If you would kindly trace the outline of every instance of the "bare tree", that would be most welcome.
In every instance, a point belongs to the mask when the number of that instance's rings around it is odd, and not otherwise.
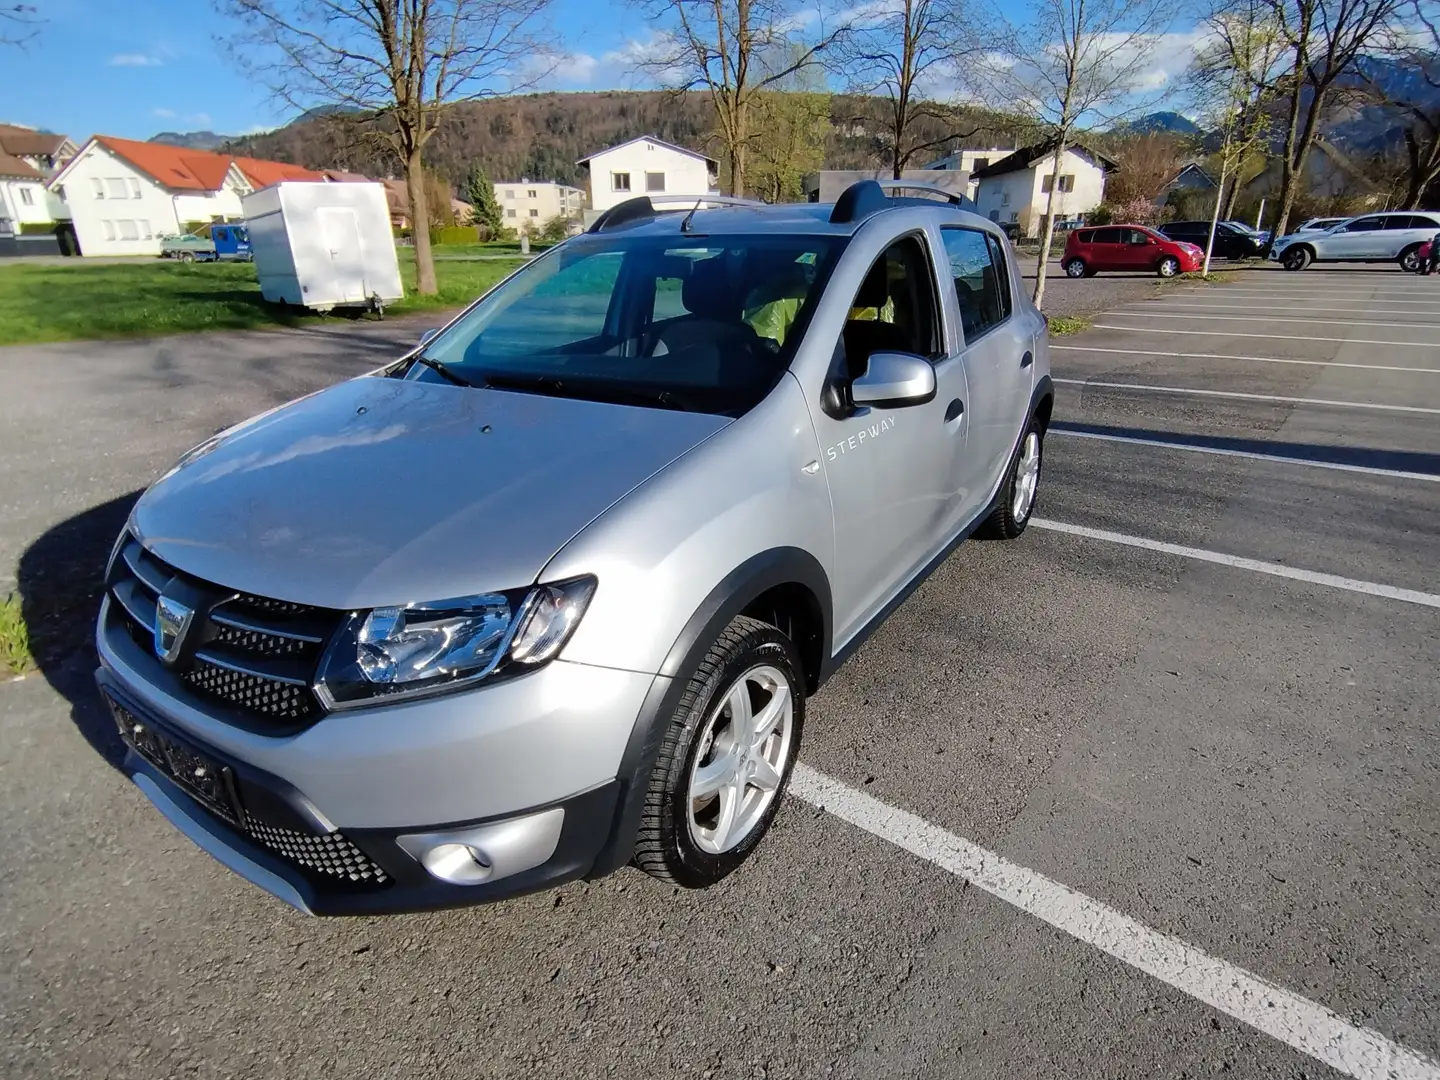
[[[1357,82],[1356,60],[1368,51],[1393,49],[1403,16],[1412,0],[1264,0],[1269,16],[1283,42],[1286,54],[1286,73],[1277,80],[1277,101],[1284,105],[1284,142],[1281,170],[1280,211],[1271,237],[1282,237],[1305,176],[1305,165],[1320,130],[1321,122],[1336,93]],[[1245,71],[1244,58],[1237,57],[1233,66],[1238,71]]]
[[[1063,210],[1060,172],[1062,162],[1082,123],[1094,126],[1124,119],[1153,105],[1159,95],[1141,93],[1158,37],[1172,23],[1176,8],[1174,0],[1032,0],[1025,22],[1007,27],[1002,46],[987,51],[974,68],[974,76],[983,89],[1032,116],[1042,136],[1042,145],[1050,158],[1050,175],[1034,297],[1037,306],[1043,300],[1057,208]]]
[[[1117,170],[1106,182],[1106,201],[1113,204],[1122,204],[1142,200],[1153,200],[1184,165],[1186,158],[1186,140],[1173,132],[1152,131],[1104,140],[1103,148],[1117,164]]]
[[[728,170],[727,186],[731,195],[744,194],[747,154],[755,134],[753,126],[762,95],[811,65],[845,33],[845,26],[801,40],[801,32],[809,20],[794,0],[638,0],[639,6],[652,21],[662,27],[650,58],[639,65],[672,90],[702,90],[708,93],[716,112],[717,132]]]
[[[7,3],[0,7],[0,45],[21,46],[38,33],[38,26],[41,21],[36,5],[27,3]]]
[[[257,47],[246,65],[263,78],[280,99],[298,109],[321,106],[361,111],[404,166],[413,234],[418,293],[433,294],[437,288],[427,224],[431,217],[425,184],[424,148],[441,124],[445,104],[461,100],[471,100],[527,85],[546,73],[541,19],[549,0],[219,0],[221,8],[240,20],[247,45]]]
[[[981,127],[965,123],[963,111],[939,99],[941,84],[952,79],[958,65],[980,49],[975,34],[964,18],[963,0],[883,0],[871,10],[857,13],[846,38],[838,45],[833,66],[856,93],[884,98],[886,105],[886,151],[894,178],[900,180],[905,169],[917,155],[977,134]],[[922,125],[927,129],[924,134],[916,132]]]

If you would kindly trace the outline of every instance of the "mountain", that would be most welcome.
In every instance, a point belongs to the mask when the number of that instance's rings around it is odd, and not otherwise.
[[[1111,129],[1113,134],[1145,134],[1163,132],[1184,135],[1193,135],[1202,131],[1199,126],[1183,115],[1172,111],[1157,111],[1131,121],[1122,122]]]
[[[472,165],[481,164],[494,182],[534,179],[582,185],[587,173],[576,162],[595,151],[646,134],[718,157],[713,108],[707,94],[651,91],[608,91],[600,92],[531,94],[459,103],[446,107],[442,124],[425,149],[427,164],[453,185],[461,184]],[[377,134],[369,117],[350,110],[314,110],[277,131],[236,139],[229,148],[238,153],[319,168],[337,168],[382,178],[400,175],[401,166]],[[872,168],[884,161],[884,100],[835,94],[831,101],[832,131],[826,142],[826,168]],[[1014,121],[985,109],[967,109],[961,127],[980,127],[974,137],[954,140],[955,146],[1020,145]],[[925,138],[942,139],[946,131],[927,119],[918,128]],[[942,155],[946,147],[936,147],[932,156]]]
[[[236,137],[223,135],[211,131],[185,132],[162,132],[151,137],[148,141],[192,149],[215,151],[234,141]]]

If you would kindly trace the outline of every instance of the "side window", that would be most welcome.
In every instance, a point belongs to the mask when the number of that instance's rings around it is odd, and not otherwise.
[[[1003,257],[997,243],[985,233],[970,229],[948,228],[943,230],[944,242],[961,314],[962,326],[967,343],[1002,322],[1010,313],[1010,298]]]
[[[1344,231],[1348,233],[1354,233],[1380,230],[1383,226],[1383,219],[1372,217],[1360,219],[1350,224]]]
[[[1146,232],[1136,229],[1125,230],[1125,237],[1124,242],[1131,245],[1144,245],[1149,243],[1151,237]]]
[[[854,298],[843,331],[843,343],[849,375],[855,378],[866,372],[870,355],[877,352],[902,352],[929,357],[939,355],[940,338],[936,307],[935,285],[926,249],[916,237],[907,237],[893,244],[872,264]]]
[[[1101,244],[1119,244],[1124,242],[1123,230],[1116,228],[1104,228],[1096,230],[1094,243]]]
[[[1075,232],[1076,243],[1087,245],[1094,242],[1094,232],[1090,230],[1083,230]]]
[[[1435,219],[1423,216],[1417,216],[1410,219],[1412,228],[1440,231],[1440,223],[1437,223]]]

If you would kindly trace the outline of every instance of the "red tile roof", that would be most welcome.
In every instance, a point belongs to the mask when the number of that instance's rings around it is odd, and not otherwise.
[[[95,136],[96,142],[169,189],[208,191],[220,190],[231,164],[237,166],[253,187],[258,188],[285,180],[324,180],[323,174],[296,165],[208,152],[164,144],[121,139],[108,136]]]

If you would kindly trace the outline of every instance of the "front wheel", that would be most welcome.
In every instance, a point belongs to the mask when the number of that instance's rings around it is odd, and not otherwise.
[[[1032,418],[1012,459],[1007,477],[1000,490],[998,504],[977,532],[977,537],[984,539],[1016,539],[1023,533],[1033,513],[1037,498],[1042,459],[1044,430],[1037,416]]]
[[[190,252],[182,252],[176,257],[183,263],[195,263],[195,255]]]
[[[1177,275],[1180,271],[1180,263],[1174,256],[1167,256],[1160,261],[1157,268],[1158,275],[1163,278],[1171,278]]]
[[[714,885],[739,867],[758,846],[771,824],[798,752],[804,717],[805,688],[799,656],[791,639],[768,623],[737,615],[713,643],[690,680],[665,732],[650,780],[633,858],[635,866],[660,879],[689,889]]]
[[[1419,245],[1414,245],[1404,250],[1398,258],[1398,263],[1403,272],[1417,273],[1422,269],[1423,263],[1419,254]]]
[[[1091,275],[1087,273],[1086,263],[1081,258],[1074,258],[1064,263],[1064,271],[1068,277],[1076,279]]]
[[[1305,269],[1313,259],[1307,248],[1300,247],[1287,250],[1280,260],[1285,270],[1294,272]]]

